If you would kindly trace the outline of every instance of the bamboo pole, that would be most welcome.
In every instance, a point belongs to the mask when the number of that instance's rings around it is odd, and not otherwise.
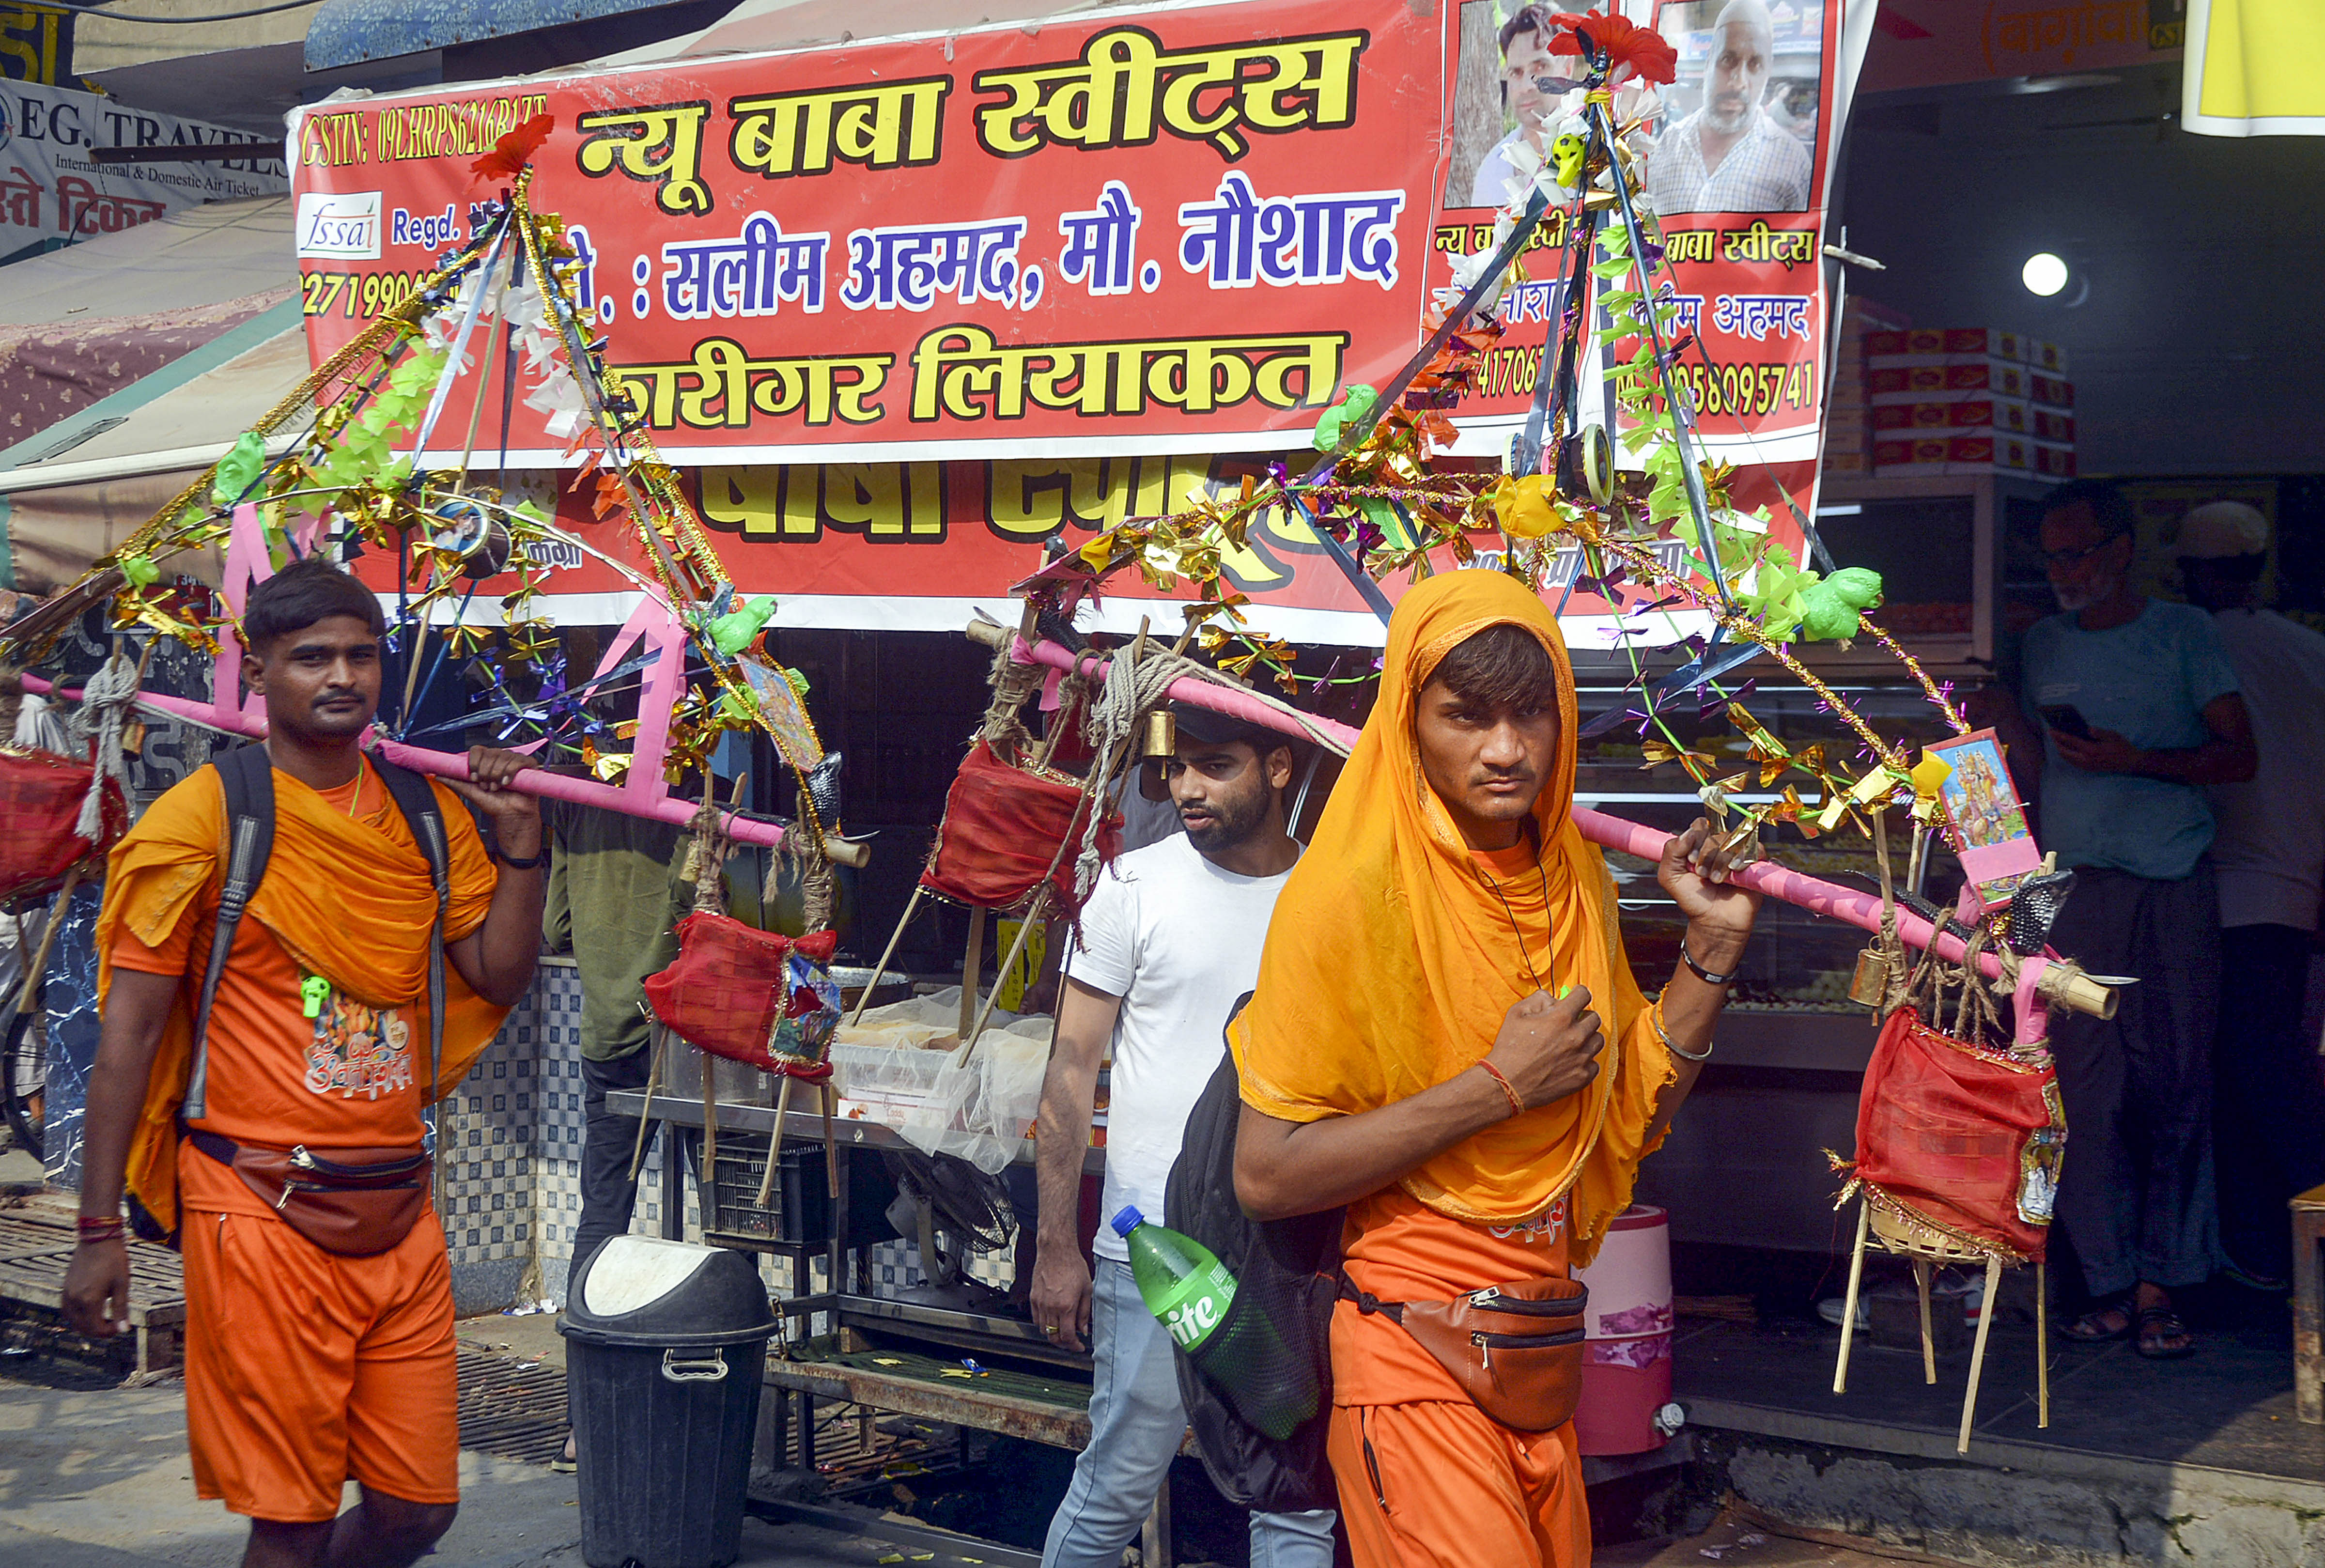
[[[686,827],[690,825],[697,812],[681,798],[670,797],[646,803],[622,787],[534,768],[520,772],[506,786],[519,792]],[[264,720],[227,723],[210,703],[140,691],[138,705],[163,716],[255,739],[265,738]],[[440,752],[384,738],[378,742],[380,751],[390,762],[434,776],[464,781],[468,778],[467,754]],[[785,831],[776,824],[733,815],[721,824],[724,832],[736,842],[779,848]],[[829,839],[824,852],[832,862],[861,869],[870,859],[866,845]],[[58,691],[53,682],[28,674],[20,677],[26,691],[78,700],[79,691]]]
[[[1989,1255],[1987,1260],[1985,1303],[1976,1336],[1957,1445],[1957,1453],[1967,1454],[1968,1451],[1978,1395],[1991,1323],[1994,1316],[2002,1262],[1998,1256]]]
[[[1252,691],[1190,676],[1173,682],[1167,694],[1174,700],[1231,714],[1347,754],[1360,732],[1329,719],[1299,713]],[[1871,932],[1880,930],[1880,898],[1809,877],[1765,858],[1736,872],[1737,884]],[[2081,972],[2036,957],[2021,962],[2038,967],[2036,988],[2045,1000],[2095,1017],[2112,1018],[2117,1002],[2115,991]],[[1672,835],[1578,805],[1571,813],[1579,831],[1590,842],[1652,861],[1658,860]],[[1965,943],[1904,907],[1895,914],[1902,941],[1915,948],[1933,948],[1941,957],[1958,963],[1965,959]],[[1077,655],[1052,642],[1018,645],[1018,657],[1060,668],[1072,668]],[[988,622],[971,625],[968,635],[992,646],[1013,634]],[[2001,979],[2001,960],[1994,951],[1979,952],[1977,961],[1988,979]],[[1091,675],[1102,678],[1104,665],[1095,665]]]
[[[1833,1391],[1837,1395],[1845,1394],[1848,1370],[1857,1317],[1857,1304],[1869,1225],[1870,1204],[1860,1196],[1860,1211],[1850,1267],[1840,1350],[1836,1370]]]

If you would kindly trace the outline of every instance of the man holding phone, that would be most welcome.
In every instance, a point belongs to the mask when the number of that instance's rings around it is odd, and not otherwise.
[[[2041,842],[2078,875],[2051,942],[2092,973],[2135,976],[2111,1021],[2067,1016],[2053,1025],[2052,1048],[2075,1154],[2061,1182],[2056,1214],[2080,1260],[2092,1308],[2064,1331],[2074,1340],[2135,1339],[2139,1354],[2162,1360],[2191,1354],[2195,1342],[2172,1309],[2170,1292],[2209,1278],[2215,1235],[2209,1144],[2212,1044],[2221,985],[2218,913],[2209,850],[2215,829],[2201,787],[2252,779],[2257,756],[2235,669],[2210,617],[2196,608],[2152,599],[2131,584],[2134,515],[2123,494],[2106,481],[2080,480],[2052,492],[2041,524],[2041,546],[2061,612],[2029,629],[2023,650],[2023,708],[1997,687],[1979,693],[1974,716],[1999,729],[2022,784],[2039,785]],[[2027,709],[2042,717],[2040,734],[2026,720]]]

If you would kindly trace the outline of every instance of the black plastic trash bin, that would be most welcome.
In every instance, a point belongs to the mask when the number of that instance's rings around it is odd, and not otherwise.
[[[751,1255],[639,1236],[620,1236],[600,1246],[571,1283],[560,1330],[568,1341],[569,1412],[576,1439],[582,1554],[589,1568],[724,1568],[739,1552],[766,1342],[778,1325]]]

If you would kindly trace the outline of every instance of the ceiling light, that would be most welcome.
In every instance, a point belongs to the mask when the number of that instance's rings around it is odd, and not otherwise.
[[[2022,267],[2022,279],[2028,291],[2038,296],[2047,298],[2059,294],[2068,284],[2070,274],[2067,264],[2056,255],[2041,251],[2028,257]]]

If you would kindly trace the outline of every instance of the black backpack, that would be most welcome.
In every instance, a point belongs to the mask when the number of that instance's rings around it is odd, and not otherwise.
[[[1292,1512],[1338,1508],[1337,1494],[1325,1447],[1330,1412],[1329,1324],[1337,1295],[1343,1209],[1279,1220],[1254,1221],[1243,1212],[1233,1184],[1237,1134],[1242,1106],[1236,1061],[1228,1051],[1191,1110],[1166,1185],[1164,1223],[1209,1248],[1238,1281],[1237,1294],[1218,1332],[1227,1335],[1239,1313],[1264,1313],[1278,1334],[1313,1371],[1317,1414],[1279,1443],[1251,1426],[1181,1351],[1176,1358],[1181,1394],[1204,1468],[1230,1504],[1261,1512]],[[1231,1020],[1249,999],[1247,993],[1230,1014]]]
[[[220,775],[227,810],[227,858],[216,926],[192,1018],[193,1035],[185,1099],[179,1113],[180,1127],[207,1114],[208,1022],[240,920],[266,871],[275,825],[272,757],[262,742],[245,746],[215,759],[210,765]],[[404,816],[430,868],[438,905],[431,942],[428,989],[431,1032],[426,1105],[435,1102],[441,1063],[446,987],[444,932],[449,900],[449,836],[436,797],[426,777],[373,753],[366,754]],[[128,1202],[133,1223],[140,1237],[177,1246],[178,1231],[163,1228],[132,1194]]]

